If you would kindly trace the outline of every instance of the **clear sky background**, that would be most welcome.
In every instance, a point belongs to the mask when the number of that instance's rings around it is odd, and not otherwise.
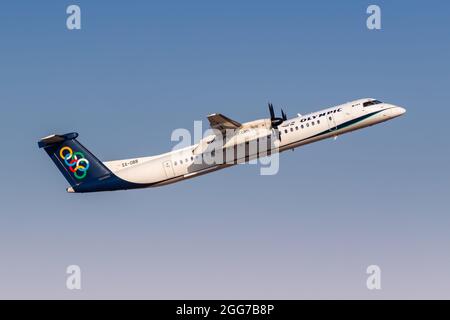
[[[365,298],[450,298],[449,122],[450,80],[450,3],[444,1],[54,1],[9,1],[0,5],[0,94],[2,150],[0,196],[0,298],[206,298]],[[258,166],[243,165],[161,188],[91,194],[66,194],[67,183],[46,154],[36,146],[39,138],[53,133],[80,132],[80,141],[103,161],[156,154],[168,151],[176,144],[169,139],[173,128],[193,128],[193,120],[205,120],[206,115],[218,111],[241,122],[268,117],[267,100],[291,115],[313,111],[362,97],[372,97],[406,107],[405,116],[379,125],[282,154],[280,172],[274,176],[260,176]],[[78,264],[82,271],[82,291],[68,291],[65,286],[67,265]],[[66,27],[66,7],[77,3],[82,9],[82,31],[69,31]],[[371,4],[381,5],[383,30],[371,31],[366,28],[366,9]],[[366,288],[366,267],[372,264],[380,265],[382,291],[371,291]]]

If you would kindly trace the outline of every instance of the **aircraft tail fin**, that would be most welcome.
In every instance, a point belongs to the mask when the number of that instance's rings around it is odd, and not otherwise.
[[[38,143],[39,148],[43,148],[47,153],[72,187],[67,189],[68,192],[76,192],[77,188],[84,184],[94,183],[103,177],[108,177],[112,172],[87,149],[82,144],[77,141],[78,133],[73,132],[61,135],[52,135],[42,138]]]

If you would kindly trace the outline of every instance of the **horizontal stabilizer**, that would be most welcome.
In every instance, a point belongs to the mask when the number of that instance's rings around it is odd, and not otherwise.
[[[70,133],[69,133],[62,135],[58,135],[54,134],[43,138],[38,141],[38,144],[39,148],[44,148],[48,147],[52,145],[58,144],[68,140],[75,139],[78,137],[78,133],[74,132]]]

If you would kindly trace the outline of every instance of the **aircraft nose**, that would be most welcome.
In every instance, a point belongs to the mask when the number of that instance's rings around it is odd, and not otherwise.
[[[398,108],[397,112],[401,115],[405,113],[406,111],[406,109],[402,107],[397,106],[397,110]]]
[[[406,109],[402,107],[398,106],[395,106],[394,104],[393,108],[390,109],[391,113],[391,116],[394,117],[400,116],[404,114],[406,111]]]

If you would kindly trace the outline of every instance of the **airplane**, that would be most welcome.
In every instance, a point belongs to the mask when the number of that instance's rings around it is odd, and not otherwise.
[[[273,105],[269,103],[270,118],[256,120],[244,123],[240,123],[219,113],[211,114],[208,118],[213,134],[205,136],[196,144],[159,155],[103,162],[98,159],[77,140],[78,133],[74,132],[60,135],[54,134],[38,140],[38,147],[44,149],[70,184],[66,191],[70,193],[80,193],[134,189],[161,186],[206,174],[224,168],[299,147],[310,143],[329,138],[377,124],[401,116],[406,112],[405,108],[370,98],[366,98],[353,101],[315,112],[288,119],[286,113],[281,109],[281,117],[275,116]]]

